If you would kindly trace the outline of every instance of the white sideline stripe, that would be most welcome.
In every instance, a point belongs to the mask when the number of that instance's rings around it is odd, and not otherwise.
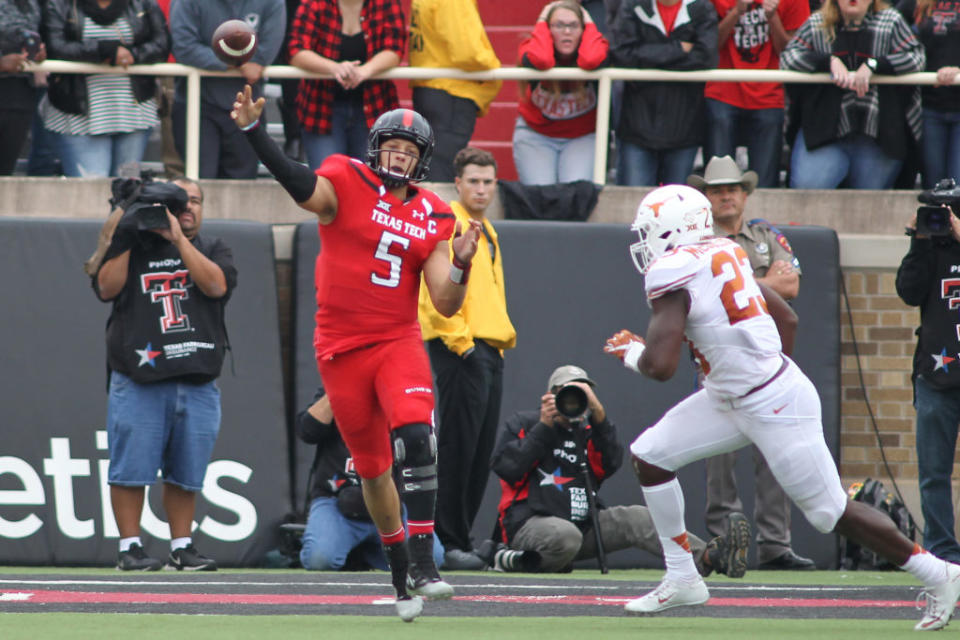
[[[345,587],[379,587],[390,586],[384,582],[299,582],[209,581],[175,581],[81,580],[22,580],[0,579],[0,585],[100,585],[123,586],[255,586],[314,587],[320,586]],[[548,585],[495,583],[454,584],[455,589],[502,589],[564,591],[633,591],[647,588],[631,582],[624,582],[611,586],[589,585]],[[708,584],[709,591],[782,592],[832,592],[836,591],[853,592],[871,592],[876,587],[868,586],[802,586],[754,585],[744,586]]]

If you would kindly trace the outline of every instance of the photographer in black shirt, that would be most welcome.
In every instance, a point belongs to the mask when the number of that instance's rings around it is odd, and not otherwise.
[[[896,292],[907,305],[920,307],[920,325],[915,332],[918,337],[913,366],[914,404],[916,411],[916,442],[921,506],[924,519],[923,546],[940,559],[960,563],[960,545],[956,539],[951,478],[960,421],[960,221],[956,216],[960,202],[960,191],[950,178],[941,182],[935,189],[923,192],[919,199],[924,204],[911,219],[906,231],[911,238],[909,251],[903,258],[896,277]]]

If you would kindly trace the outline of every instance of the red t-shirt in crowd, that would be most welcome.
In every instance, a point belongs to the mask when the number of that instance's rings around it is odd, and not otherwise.
[[[770,28],[763,10],[762,2],[754,2],[749,10],[742,15],[726,42],[720,44],[717,68],[754,69],[779,69],[779,54],[774,51],[770,33]],[[744,109],[784,108],[784,91],[781,83],[707,82],[704,96]],[[788,32],[796,30],[807,18],[810,12],[808,0],[781,0],[776,10],[784,27]],[[711,0],[717,9],[719,20],[723,19],[735,5],[738,0]]]

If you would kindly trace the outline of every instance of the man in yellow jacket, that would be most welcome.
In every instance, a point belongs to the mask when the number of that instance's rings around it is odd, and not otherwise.
[[[477,8],[477,0],[412,0],[409,42],[409,62],[412,67],[454,68],[466,71],[480,71],[500,68],[501,64],[488,39]],[[432,126],[436,141],[429,180],[435,182],[450,182],[454,180],[453,160],[457,152],[467,146],[473,133],[477,116],[485,115],[501,87],[502,81],[476,81],[436,78],[411,81],[413,106]]]
[[[467,147],[458,152],[453,163],[458,198],[450,206],[462,226],[471,218],[481,222],[483,234],[471,265],[465,300],[459,311],[451,317],[444,317],[435,309],[423,283],[420,290],[419,317],[437,387],[438,449],[438,490],[435,529],[446,551],[444,566],[447,570],[482,569],[486,564],[474,551],[470,535],[488,480],[490,459],[496,436],[502,396],[503,350],[515,347],[516,332],[507,313],[501,253],[496,232],[485,214],[496,189],[496,161],[488,151]]]

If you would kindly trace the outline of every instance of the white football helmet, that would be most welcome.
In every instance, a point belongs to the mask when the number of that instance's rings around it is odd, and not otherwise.
[[[673,184],[660,187],[648,193],[641,201],[631,230],[638,233],[639,241],[632,244],[630,250],[635,266],[641,274],[645,274],[654,260],[676,247],[698,242],[713,233],[711,205],[703,193],[689,186]]]

